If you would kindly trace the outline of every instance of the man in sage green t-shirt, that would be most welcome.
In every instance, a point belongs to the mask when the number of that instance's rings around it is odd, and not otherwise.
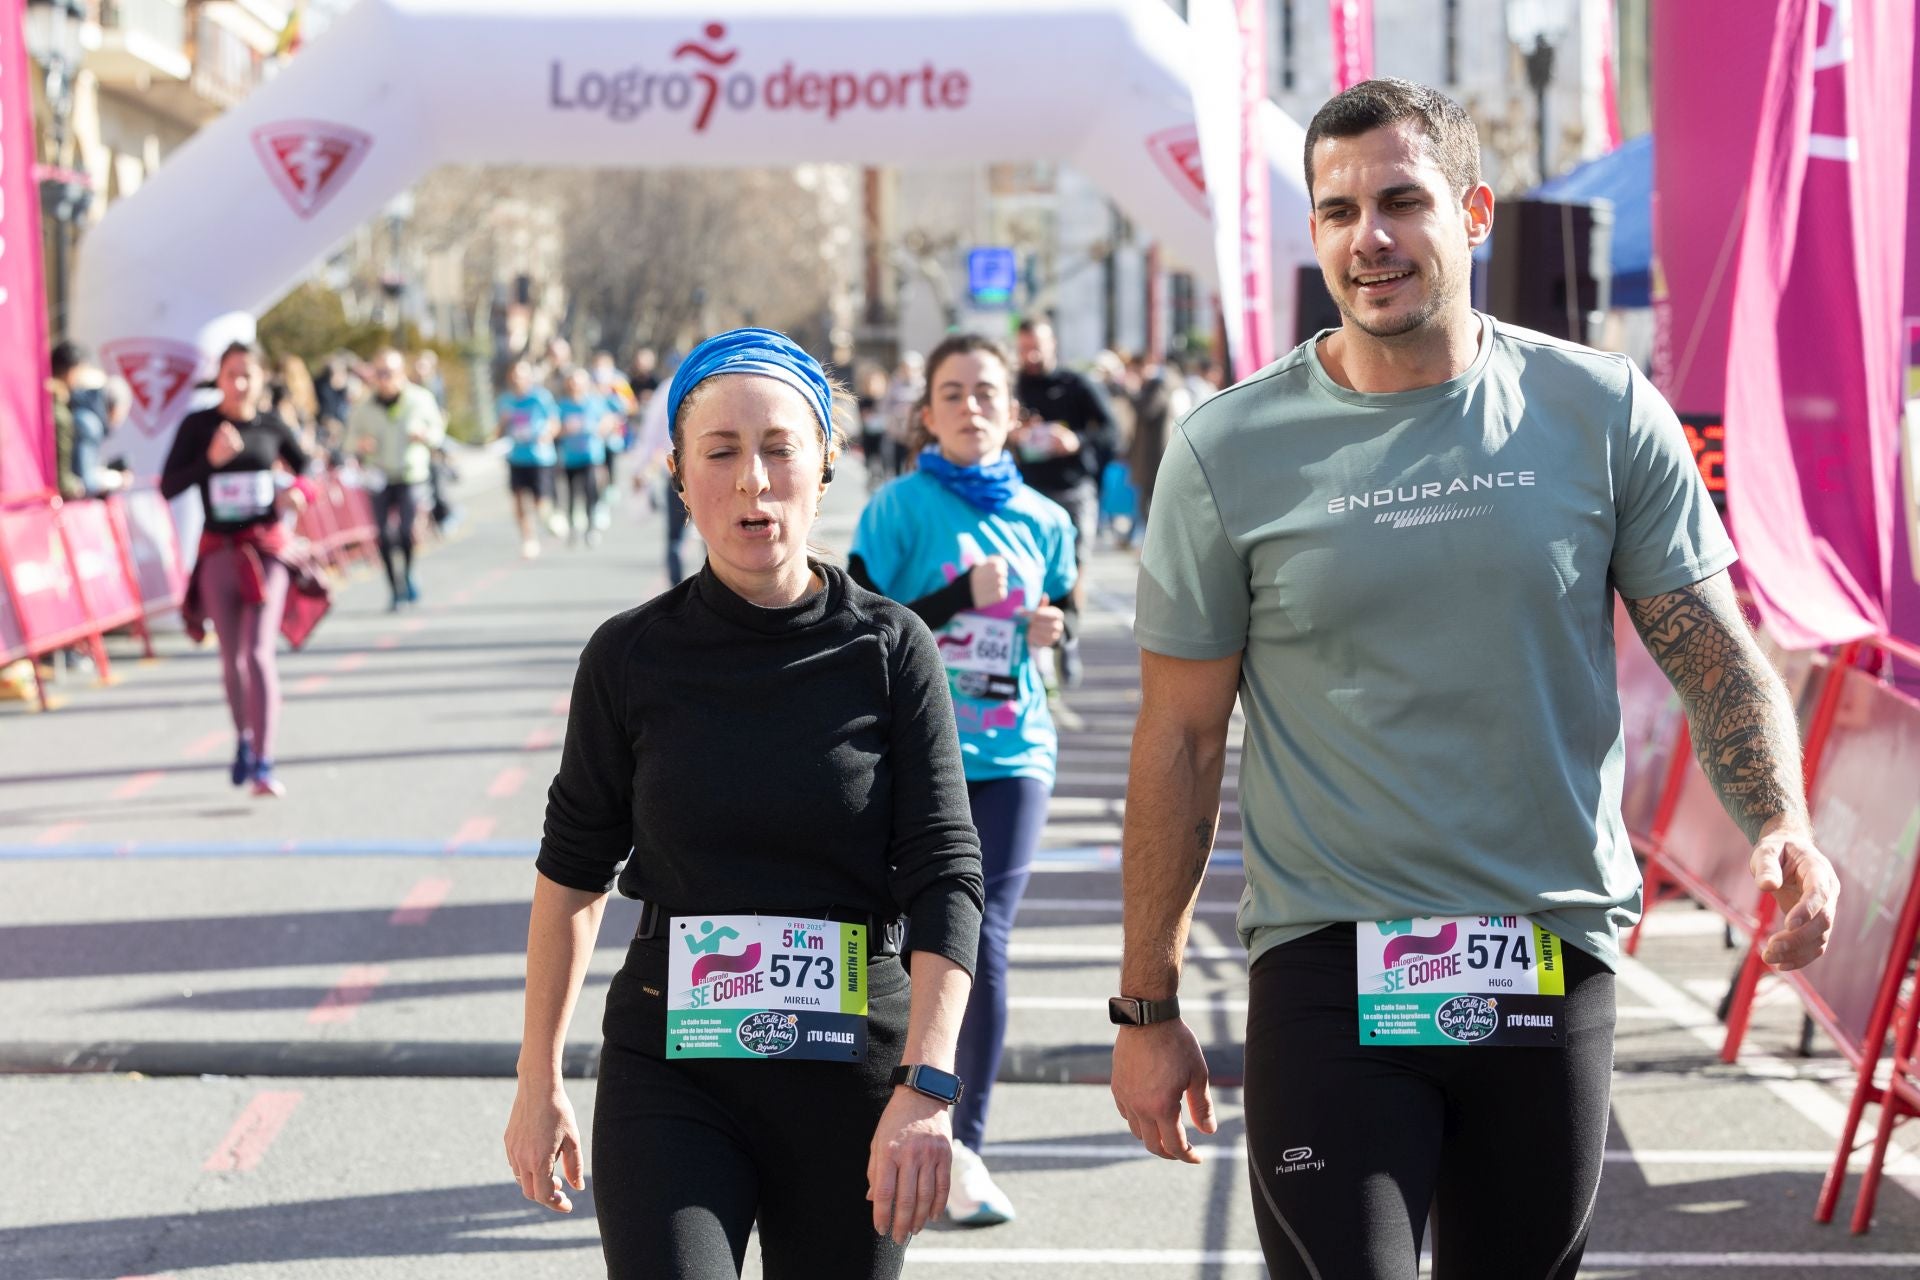
[[[1112,1092],[1134,1132],[1156,1155],[1194,1161],[1177,1109],[1183,1092],[1196,1125],[1212,1130],[1205,1063],[1174,1002],[1192,902],[1211,847],[1230,714],[1237,694],[1248,725],[1239,777],[1246,877],[1238,928],[1252,958],[1245,1097],[1256,1219],[1273,1276],[1412,1276],[1431,1204],[1439,1274],[1573,1277],[1586,1240],[1605,1140],[1619,931],[1640,912],[1640,881],[1620,815],[1623,749],[1611,623],[1616,590],[1685,702],[1709,777],[1754,842],[1753,873],[1791,909],[1766,958],[1788,969],[1823,951],[1838,885],[1809,832],[1791,706],[1744,624],[1724,571],[1736,559],[1670,407],[1628,360],[1517,328],[1470,309],[1470,252],[1492,232],[1493,195],[1479,177],[1475,127],[1457,103],[1403,80],[1360,84],[1323,106],[1306,138],[1315,251],[1344,321],[1194,411],[1167,447],[1136,600],[1143,694],[1130,774],[1124,856],[1126,935]]]

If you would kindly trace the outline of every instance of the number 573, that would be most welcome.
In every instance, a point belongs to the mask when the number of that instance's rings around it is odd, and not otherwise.
[[[807,986],[811,974],[811,985],[820,990],[830,990],[834,987],[833,962],[830,957],[800,954],[795,955],[776,953],[770,959],[770,978],[772,986],[779,988]]]

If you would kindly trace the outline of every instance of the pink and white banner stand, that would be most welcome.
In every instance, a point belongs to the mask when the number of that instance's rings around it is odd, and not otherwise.
[[[1270,189],[1261,108],[1266,101],[1266,67],[1267,28],[1265,0],[1236,0],[1236,14],[1241,34],[1241,97],[1240,176],[1238,223],[1241,245],[1239,264],[1242,275],[1241,312],[1243,366],[1235,371],[1244,378],[1274,360],[1274,307],[1269,211]]]

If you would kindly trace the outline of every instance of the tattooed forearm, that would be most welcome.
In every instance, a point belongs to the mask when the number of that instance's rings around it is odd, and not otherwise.
[[[1203,871],[1212,846],[1214,831],[1214,822],[1210,819],[1199,822],[1194,829],[1195,843],[1193,852]]]
[[[1782,816],[1805,821],[1806,815],[1797,729],[1784,685],[1757,648],[1725,574],[1677,591],[1625,603],[1644,644],[1675,687],[1686,709],[1696,755],[1725,808],[1752,840],[1769,821]]]

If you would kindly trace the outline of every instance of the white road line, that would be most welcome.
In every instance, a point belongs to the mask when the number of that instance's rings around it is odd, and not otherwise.
[[[1183,1249],[945,1248],[918,1246],[906,1251],[908,1265],[1055,1266],[1183,1266],[1208,1265],[1259,1266],[1265,1262],[1259,1250]],[[1920,1267],[1920,1253],[1763,1253],[1607,1252],[1586,1253],[1583,1264],[1591,1268],[1840,1268],[1899,1269]],[[1423,1259],[1422,1274],[1428,1273],[1431,1265]]]
[[[1830,1085],[1820,1080],[1803,1078],[1808,1073],[1780,1058],[1753,1048],[1750,1038],[1739,1059],[1741,1069],[1837,1143],[1844,1127],[1847,1105],[1838,1090],[1849,1089],[1850,1073]],[[1659,1009],[1702,1044],[1718,1051],[1724,1042],[1725,1029],[1713,1013],[1641,961],[1623,954],[1616,974],[1619,984],[1650,1006]],[[1890,1152],[1888,1178],[1919,1199],[1920,1182],[1906,1175],[1906,1169],[1916,1158],[1907,1154],[1896,1157]]]

